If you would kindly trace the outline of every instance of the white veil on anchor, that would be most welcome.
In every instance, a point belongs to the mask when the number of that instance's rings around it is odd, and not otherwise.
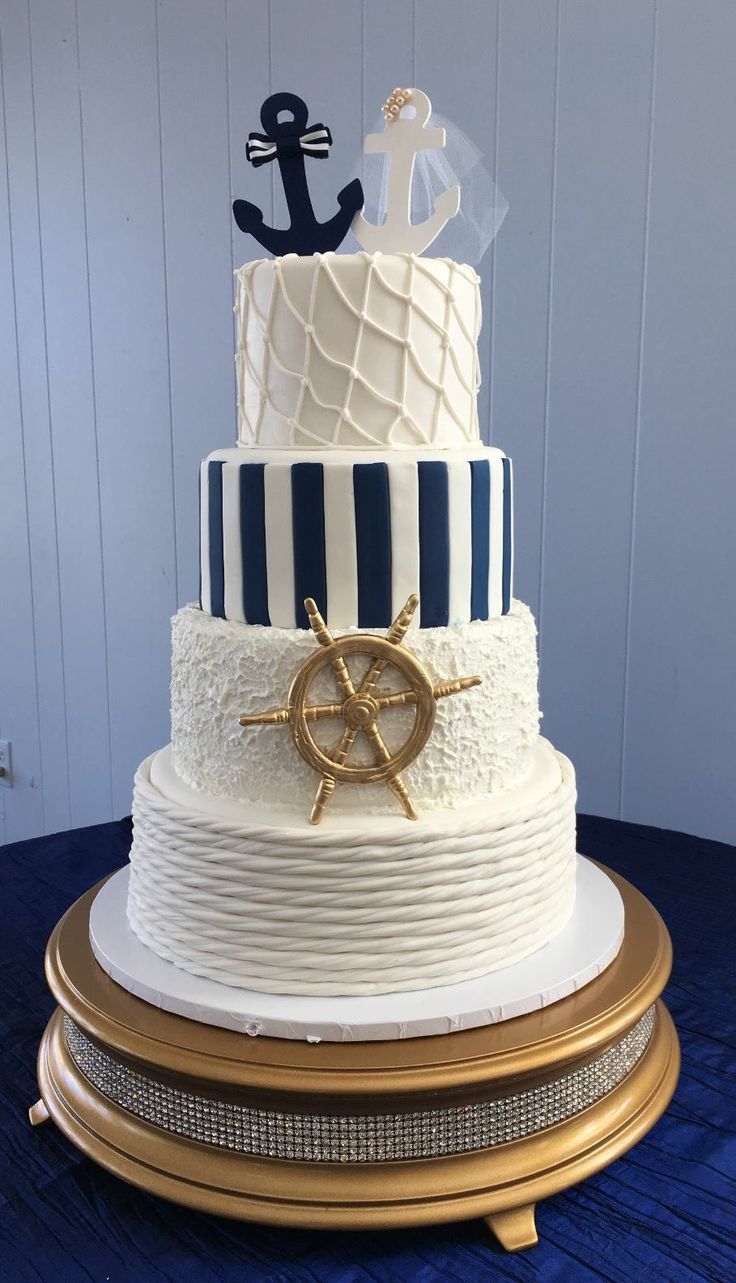
[[[484,163],[482,153],[460,128],[432,111],[426,127],[445,129],[445,148],[425,149],[416,152],[411,191],[411,222],[420,224],[432,215],[436,198],[443,192],[455,186],[460,186],[460,210],[442,229],[436,238],[422,253],[430,257],[445,257],[477,267],[500,228],[508,210],[508,203]],[[388,202],[390,154],[384,153],[363,153],[354,172],[362,181],[365,200],[363,216],[378,227],[385,222]],[[348,252],[355,252],[360,247],[351,231],[342,248]],[[376,121],[371,133],[380,133],[393,126]],[[409,115],[411,106],[402,109],[402,115]]]

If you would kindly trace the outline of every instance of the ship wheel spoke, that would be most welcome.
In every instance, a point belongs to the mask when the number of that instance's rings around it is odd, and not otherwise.
[[[311,824],[319,824],[321,819],[334,791],[336,782],[335,777],[324,773],[320,783],[309,819]],[[344,765],[348,758],[358,733],[358,727],[347,726],[331,756],[331,760],[337,765]]]
[[[413,594],[408,599],[405,605],[391,626],[387,634],[387,640],[397,645],[401,643],[409,627],[419,602],[419,598],[417,594]]]
[[[332,717],[338,717],[342,715],[344,706],[343,703],[329,703],[325,704],[308,706],[304,707],[304,716],[307,721],[314,721]]]
[[[387,665],[388,661],[384,659],[375,659],[370,669],[366,674],[361,683],[358,691],[359,695],[364,696],[371,695],[376,684]]]
[[[416,705],[419,700],[417,693],[413,689],[408,689],[392,693],[388,695],[377,697],[376,702],[379,710],[406,705]]]
[[[391,626],[386,636],[386,640],[398,646],[402,641],[410,624],[419,601],[418,595],[414,594],[407,600],[405,605]],[[361,684],[359,690],[359,695],[371,695],[379,678],[385,669],[389,661],[383,658],[376,658]]]
[[[309,818],[310,824],[317,825],[320,821],[324,812],[335,789],[336,781],[333,776],[323,775],[320,781],[311,812]]]
[[[433,689],[433,693],[436,700],[452,695],[481,684],[482,680],[480,676],[475,675],[451,680],[435,685]]]
[[[363,729],[372,746],[373,746],[377,763],[382,764],[391,759],[391,754],[378,729],[375,721],[366,725]]]
[[[338,657],[331,662],[331,666],[335,675],[336,679],[345,699],[349,698],[355,694],[355,688],[350,675],[346,662],[342,657]]]
[[[325,647],[330,646],[334,644],[334,638],[327,626],[313,598],[308,597],[304,599],[304,607],[307,614],[310,626],[319,644]]]
[[[309,620],[310,626],[319,644],[326,648],[334,645],[334,638],[327,626],[313,598],[307,597],[304,601],[304,606]],[[337,656],[331,659],[331,666],[335,675],[344,698],[348,698],[355,694],[355,689],[346,663],[342,656]]]
[[[241,726],[264,725],[283,725],[289,722],[291,717],[291,709],[288,707],[258,713],[247,714],[240,717],[238,722]]]
[[[331,756],[331,760],[338,765],[344,765],[349,756],[358,733],[358,727],[347,726],[340,740]]]
[[[417,816],[408,793],[407,788],[400,774],[397,773],[386,778],[386,782],[401,804],[408,819],[416,820]],[[363,728],[366,735],[373,747],[377,763],[382,764],[391,760],[391,754],[375,722],[371,722]]]
[[[386,783],[391,790],[399,800],[408,819],[413,820],[417,820],[418,816],[410,799],[407,788],[401,776],[397,773],[395,776],[387,778]]]

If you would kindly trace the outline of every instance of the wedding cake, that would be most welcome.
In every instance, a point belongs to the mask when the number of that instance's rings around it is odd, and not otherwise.
[[[288,254],[248,263],[236,273],[238,444],[209,454],[200,469],[200,599],[177,612],[172,625],[171,744],[142,762],[135,780],[128,919],[139,940],[186,972],[268,994],[365,995],[443,987],[506,967],[546,944],[570,920],[575,894],[575,782],[571,763],[540,736],[535,625],[528,607],[513,598],[512,466],[503,451],[481,444],[478,420],[480,298],[477,274],[464,264],[400,249],[390,252]]]
[[[575,852],[575,779],[571,764],[540,736],[535,622],[513,594],[512,466],[502,450],[482,445],[478,414],[480,301],[477,267],[506,206],[468,140],[431,116],[426,94],[397,89],[385,104],[386,128],[365,138],[366,154],[387,158],[371,204],[369,166],[337,195],[337,212],[321,223],[311,206],[304,157],[324,160],[332,135],[294,94],[270,94],[245,153],[254,166],[278,164],[290,226],[271,227],[256,204],[234,201],[235,222],[267,252],[236,272],[237,445],[212,452],[200,466],[200,592],[172,621],[171,743],[142,762],[135,779],[131,862],[82,896],[52,931],[45,968],[57,1004],[38,1050],[39,1099],[28,1112],[34,1126],[50,1117],[84,1154],[150,1193],[205,1212],[281,1226],[367,1230],[482,1217],[511,1252],[536,1243],[535,1202],[591,1175],[635,1143],[660,1115],[676,1086],[678,1038],[659,996],[670,972],[671,946],[662,920],[633,886]],[[350,228],[358,246],[336,253]]]

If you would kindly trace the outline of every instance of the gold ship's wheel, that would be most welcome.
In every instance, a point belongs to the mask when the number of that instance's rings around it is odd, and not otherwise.
[[[398,798],[408,819],[418,818],[400,773],[425,746],[434,725],[437,700],[481,683],[481,677],[471,676],[433,685],[423,666],[402,643],[420,598],[412,594],[384,638],[364,633],[333,638],[311,597],[304,602],[311,628],[321,648],[302,664],[294,677],[285,707],[261,713],[241,716],[240,725],[290,725],[295,745],[306,762],[322,776],[309,819],[311,824],[319,823],[338,782],[367,784],[384,781]],[[402,745],[395,751],[390,751],[377,725],[381,711],[402,706],[415,707],[414,723]],[[317,677],[328,667],[332,669],[342,698],[334,703],[309,703],[310,690]],[[344,720],[345,727],[340,738],[330,751],[316,742],[310,724],[329,718]],[[407,683],[405,688],[384,694],[375,690],[380,677],[389,666]],[[357,739],[361,734],[367,738],[375,761],[367,765],[348,761]],[[368,671],[356,685],[350,672],[347,660],[358,655],[368,659]]]

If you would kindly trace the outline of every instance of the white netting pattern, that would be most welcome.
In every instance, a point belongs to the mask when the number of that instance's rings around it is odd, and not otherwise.
[[[194,974],[263,992],[300,994],[349,995],[416,989],[459,982],[516,962],[550,939],[566,922],[573,907],[575,870],[575,785],[572,765],[560,754],[560,786],[535,804],[509,805],[496,825],[480,810],[464,824],[429,836],[407,822],[391,830],[390,841],[366,839],[365,830],[295,829],[235,824],[174,805],[151,785],[148,761],[136,773],[128,916],[135,934],[158,954]]]
[[[238,349],[236,355],[240,439],[242,444],[367,448],[462,445],[479,440],[476,399],[480,378],[476,343],[480,326],[480,305],[475,272],[449,259],[426,260],[414,255],[325,255],[292,262],[289,258],[248,264],[237,272]],[[468,324],[467,305],[470,298],[471,319]]]

